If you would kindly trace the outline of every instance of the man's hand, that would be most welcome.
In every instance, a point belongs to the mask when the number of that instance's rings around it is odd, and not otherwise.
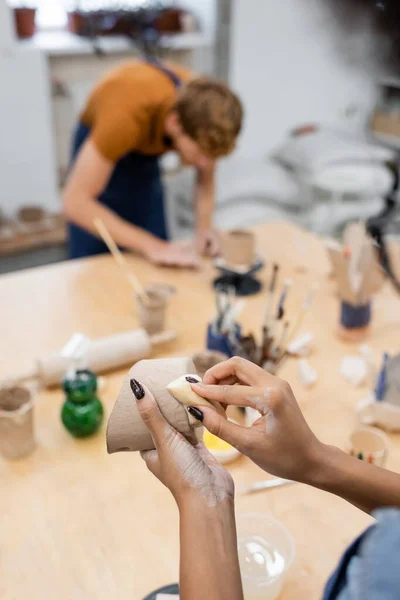
[[[184,244],[172,243],[161,241],[156,241],[144,253],[145,257],[154,264],[161,266],[197,269],[200,265],[199,260],[191,244]]]
[[[209,229],[199,230],[196,235],[196,248],[197,252],[201,255],[215,257],[220,253],[220,238],[219,234],[215,230]]]

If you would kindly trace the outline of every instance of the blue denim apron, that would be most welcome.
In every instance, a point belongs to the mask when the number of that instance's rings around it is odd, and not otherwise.
[[[326,586],[322,600],[399,600],[400,596],[400,510],[396,508],[383,508],[373,512],[372,516],[376,518],[376,523],[372,526],[353,543],[343,556],[338,567]]]
[[[135,152],[131,152],[118,161],[108,184],[98,201],[108,207],[125,220],[149,232],[162,239],[168,239],[164,205],[164,199],[160,168],[158,156],[148,156]],[[104,242],[77,225],[69,222],[68,229],[68,250],[69,258],[79,258],[104,253],[108,251]],[[90,128],[78,123],[73,142],[71,165],[73,164],[83,144],[90,134]],[[177,75],[156,61],[150,61],[150,64],[166,75],[174,84],[177,89],[181,86],[181,80]]]

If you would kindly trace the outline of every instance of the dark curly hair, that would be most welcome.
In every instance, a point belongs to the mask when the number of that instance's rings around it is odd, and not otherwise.
[[[377,46],[379,58],[382,59],[390,66],[398,69],[400,66],[400,0],[325,0],[325,1],[339,22],[349,34],[366,25],[373,32]]]

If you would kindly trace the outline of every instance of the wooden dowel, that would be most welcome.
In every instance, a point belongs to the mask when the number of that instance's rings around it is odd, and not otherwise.
[[[116,262],[124,272],[129,282],[135,291],[141,298],[144,303],[147,305],[151,302],[147,293],[136,276],[132,273],[128,263],[104,224],[101,219],[98,218],[94,220],[94,224],[97,230]]]

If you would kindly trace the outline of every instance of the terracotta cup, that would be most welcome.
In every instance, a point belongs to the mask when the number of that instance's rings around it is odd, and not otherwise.
[[[141,296],[135,295],[136,300],[137,312],[139,320],[140,326],[147,331],[150,336],[164,331],[166,318],[167,309],[170,298],[174,295],[175,291],[173,287],[162,284],[153,284],[146,287],[147,296],[149,300],[146,304]]]
[[[33,451],[35,446],[33,412],[33,400],[31,392],[27,389],[23,387],[10,387],[0,389],[0,452],[7,458],[17,458],[25,456],[29,454]]]
[[[355,430],[350,436],[349,441],[349,451],[350,455],[354,456],[371,464],[382,467],[386,462],[388,453],[389,439],[383,432],[378,429],[371,427],[364,427]]]
[[[255,257],[255,236],[251,231],[243,230],[233,230],[222,235],[222,256],[226,263],[232,265],[252,265]]]

